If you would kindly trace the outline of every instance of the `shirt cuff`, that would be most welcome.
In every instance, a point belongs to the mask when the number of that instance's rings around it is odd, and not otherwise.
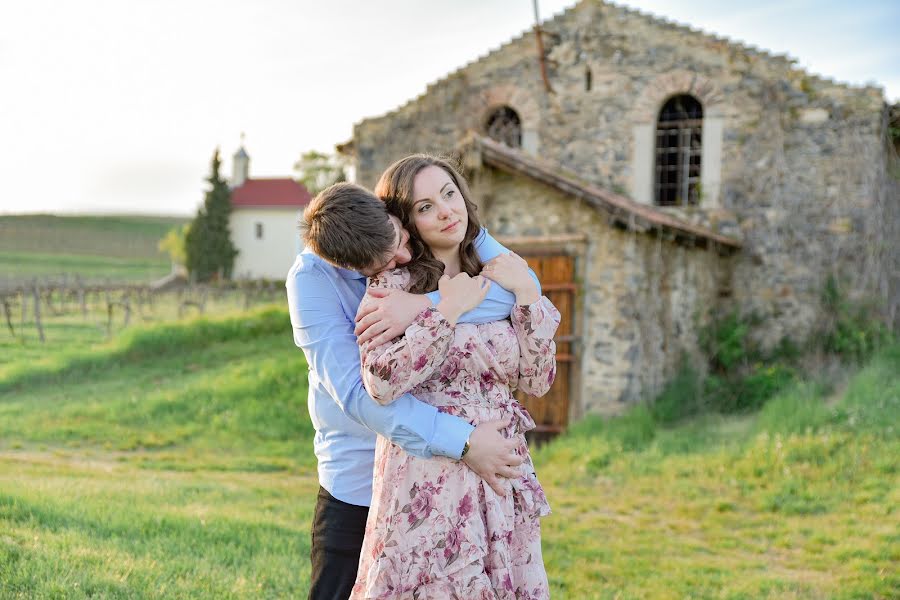
[[[455,460],[459,460],[466,443],[475,427],[458,417],[444,413],[438,412],[436,416],[434,436],[430,445],[430,449],[433,454],[444,456]]]

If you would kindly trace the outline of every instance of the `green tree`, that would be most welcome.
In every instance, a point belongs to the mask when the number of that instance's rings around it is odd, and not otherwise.
[[[326,154],[312,150],[301,155],[300,159],[295,163],[294,168],[299,180],[306,188],[314,196],[324,189],[335,183],[346,181],[346,175],[343,161],[339,156]]]
[[[231,240],[229,225],[231,209],[230,189],[220,174],[221,161],[218,147],[214,153],[211,163],[211,173],[207,180],[211,187],[205,194],[205,200],[191,224],[185,238],[186,267],[196,281],[207,281],[215,277],[230,278],[237,251]]]
[[[187,260],[185,247],[187,235],[190,228],[190,224],[174,227],[168,231],[164,237],[158,243],[158,249],[162,252],[166,252],[174,264],[182,265],[186,265]]]

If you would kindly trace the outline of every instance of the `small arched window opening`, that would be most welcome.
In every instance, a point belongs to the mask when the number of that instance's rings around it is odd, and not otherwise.
[[[592,73],[590,67],[586,67],[585,72],[585,91],[591,91],[592,87]]]
[[[513,148],[521,148],[522,142],[522,135],[521,120],[516,111],[507,106],[501,106],[490,113],[486,122],[486,133],[488,137]]]
[[[657,205],[672,206],[698,205],[700,201],[700,192],[703,110],[698,100],[691,95],[678,95],[669,99],[660,111],[656,129],[655,159],[655,200]]]

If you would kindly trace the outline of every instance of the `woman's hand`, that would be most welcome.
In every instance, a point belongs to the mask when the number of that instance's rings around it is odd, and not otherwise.
[[[532,304],[540,299],[537,286],[530,274],[527,262],[515,253],[511,252],[507,254],[501,254],[490,261],[483,267],[481,274],[515,294],[517,304],[524,305]]]
[[[358,311],[354,333],[358,336],[358,344],[361,345],[372,338],[372,345],[376,347],[387,342],[404,333],[406,329],[423,310],[432,306],[431,302],[426,295],[415,295],[399,289],[371,288],[367,292],[367,298]]]
[[[460,315],[478,306],[484,299],[490,286],[490,282],[481,276],[471,277],[465,273],[461,273],[451,278],[446,275],[442,276],[438,283],[438,291],[440,292],[441,300],[436,307],[451,324],[455,325]]]

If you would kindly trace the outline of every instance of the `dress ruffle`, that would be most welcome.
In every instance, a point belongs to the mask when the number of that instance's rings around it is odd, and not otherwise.
[[[382,522],[394,523],[401,517],[402,528],[394,533],[389,532],[369,564],[365,576],[359,578],[352,598],[379,599],[416,598],[431,599],[454,598],[453,594],[441,590],[451,590],[460,598],[517,598],[515,590],[540,573],[531,590],[540,589],[545,579],[538,537],[525,533],[536,527],[539,531],[538,519],[551,513],[551,508],[535,473],[524,439],[524,433],[535,426],[533,419],[514,399],[510,402],[517,407],[496,407],[489,411],[481,411],[483,421],[497,419],[502,414],[515,414],[507,434],[520,437],[525,458],[520,476],[510,480],[510,493],[500,497],[490,486],[461,463],[442,458],[420,459],[410,456],[385,440],[379,438],[379,445],[386,445],[387,458],[383,464],[384,473],[402,473],[401,478],[376,480],[375,491],[377,500],[371,509],[379,512]],[[425,517],[431,526],[424,538],[415,536],[418,527],[406,532],[409,524],[404,508],[396,501],[397,491],[418,484],[429,470],[443,472],[446,477],[438,494],[446,494],[448,490],[477,490],[477,498],[472,498],[471,512],[464,518],[447,518],[447,514],[435,515],[433,511]],[[458,551],[448,552],[450,537],[459,545]],[[482,589],[493,590],[494,595],[482,596]],[[459,517],[458,506],[451,506],[457,512],[443,511]],[[507,596],[500,592],[515,583]],[[385,504],[393,505],[391,510],[385,510]],[[414,464],[424,469],[408,468]],[[481,565],[475,571],[471,565]],[[538,593],[534,598],[545,598]]]
[[[541,553],[540,518],[550,513],[550,507],[536,475],[524,434],[535,427],[535,421],[511,393],[518,388],[536,396],[547,392],[555,373],[555,347],[552,340],[560,315],[546,297],[533,304],[515,308],[512,319],[477,325],[460,323],[453,327],[434,309],[420,314],[404,336],[378,348],[363,347],[363,378],[369,393],[383,403],[409,390],[420,400],[476,425],[513,416],[508,427],[501,434],[516,441],[522,461],[520,476],[509,479],[506,495],[500,496],[463,462],[441,457],[425,459],[412,456],[380,436],[377,441],[372,500],[357,579],[350,599],[435,600],[465,599],[542,600],[549,598],[549,587]],[[370,284],[378,287],[405,288],[409,276],[403,269],[382,274]]]

